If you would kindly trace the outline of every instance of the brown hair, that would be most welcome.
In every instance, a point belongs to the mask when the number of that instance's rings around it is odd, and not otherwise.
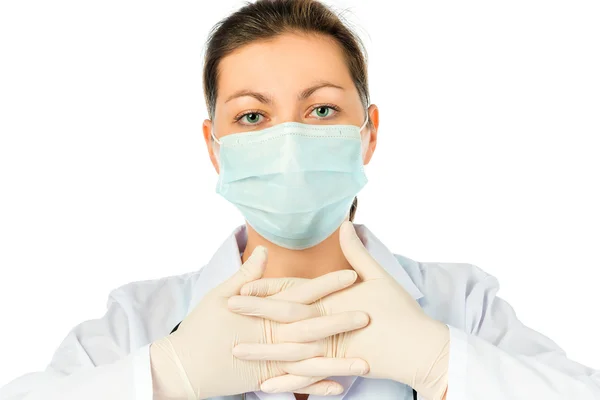
[[[342,21],[343,17],[335,13],[327,6],[316,0],[259,0],[253,3],[248,3],[237,11],[220,21],[212,28],[207,41],[204,59],[203,82],[205,99],[210,119],[214,119],[218,89],[219,63],[223,58],[237,49],[254,41],[271,39],[284,33],[295,32],[324,35],[333,38],[341,47],[351,76],[359,94],[364,109],[367,110],[370,103],[367,74],[367,55],[365,47],[360,38]],[[350,212],[350,220],[353,220],[358,205],[355,197]],[[372,127],[371,119],[367,124]]]

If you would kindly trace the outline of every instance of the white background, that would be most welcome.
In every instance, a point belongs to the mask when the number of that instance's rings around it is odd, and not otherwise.
[[[356,0],[333,3],[351,9],[347,17],[356,24],[369,49],[371,96],[381,110],[380,143],[367,173],[371,181],[360,194],[357,222],[364,223],[393,251],[419,261],[464,262],[475,264],[500,279],[500,296],[509,301],[523,322],[550,337],[565,349],[569,358],[600,369],[600,327],[598,323],[600,248],[600,144],[600,5],[597,1],[405,2]],[[102,317],[109,291],[130,281],[157,278],[198,269],[243,218],[215,192],[216,175],[209,162],[200,131],[206,114],[201,85],[203,43],[211,26],[243,3],[239,1],[88,2],[56,0],[48,1],[3,1],[0,7],[0,386],[19,375],[44,368],[68,331],[83,320]]]

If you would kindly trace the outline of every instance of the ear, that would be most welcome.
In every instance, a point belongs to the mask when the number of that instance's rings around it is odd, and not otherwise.
[[[375,104],[371,104],[368,110],[369,117],[369,121],[364,129],[363,138],[363,162],[365,166],[369,163],[374,152],[377,144],[377,137],[379,122],[379,115],[378,108]]]
[[[212,121],[206,118],[203,123],[202,129],[203,131],[203,135],[209,156],[212,164],[218,175],[219,173],[219,168],[218,157],[214,150],[215,145],[214,140],[211,135]]]

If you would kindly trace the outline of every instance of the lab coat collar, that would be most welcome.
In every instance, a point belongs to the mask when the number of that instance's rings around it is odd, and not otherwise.
[[[204,266],[192,292],[193,293],[188,312],[196,305],[205,294],[235,273],[241,265],[240,253],[244,251],[247,241],[246,225],[242,225],[236,228],[230,236],[226,239],[215,253],[206,266]],[[359,224],[353,224],[359,237],[371,255],[415,300],[420,299],[423,295],[394,255],[366,226]]]
[[[240,254],[244,251],[247,241],[246,225],[242,225],[235,229],[231,235],[225,240],[202,271],[194,287],[192,299],[188,312],[190,312],[205,294],[235,273],[242,264]],[[371,255],[415,300],[420,299],[423,295],[394,255],[366,226],[359,224],[354,224],[357,234]],[[309,399],[322,400],[339,400],[343,399],[358,377],[354,376],[335,376],[327,379],[338,381],[344,388],[344,392],[338,395],[321,396],[311,395]],[[270,400],[281,399],[281,394],[270,394],[259,391],[255,393],[260,400]]]

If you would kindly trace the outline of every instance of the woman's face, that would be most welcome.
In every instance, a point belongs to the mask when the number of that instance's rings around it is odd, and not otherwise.
[[[210,141],[212,128],[217,139],[230,134],[263,129],[285,122],[291,121],[312,124],[347,124],[361,126],[365,120],[366,114],[339,45],[331,38],[316,35],[286,34],[271,40],[255,42],[241,48],[221,60],[219,67],[218,92],[214,121],[205,120],[203,126],[204,136],[212,163],[218,172],[218,162]],[[376,145],[378,122],[378,111],[376,105],[370,105],[368,112],[374,128],[365,127],[362,131],[364,165],[369,162]]]

